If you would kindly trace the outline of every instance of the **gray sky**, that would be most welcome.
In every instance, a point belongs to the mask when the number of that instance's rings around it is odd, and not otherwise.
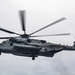
[[[20,10],[26,10],[26,29],[27,33],[30,33],[44,26],[49,24],[54,21],[62,17],[66,17],[67,18],[66,20],[52,26],[35,34],[35,35],[40,34],[40,35],[43,34],[61,33],[71,33],[71,35],[69,36],[50,37],[46,37],[38,38],[36,39],[44,39],[48,41],[48,42],[59,43],[64,44],[73,45],[73,43],[75,39],[75,1],[73,0],[0,0],[0,27],[14,31],[19,33],[23,33],[21,29],[21,27],[18,12]],[[25,57],[13,56],[15,55],[2,54],[0,57],[0,75],[33,75],[66,75],[75,75],[75,58],[75,52],[63,51],[58,53],[52,58],[42,57],[35,58],[37,59],[34,61],[31,60],[31,58]],[[14,36],[16,35],[11,35],[0,31],[0,36]]]

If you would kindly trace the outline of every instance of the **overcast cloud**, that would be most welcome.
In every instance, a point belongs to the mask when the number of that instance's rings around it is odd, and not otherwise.
[[[48,41],[49,42],[65,44],[72,45],[75,40],[75,0],[0,0],[0,27],[10,30],[15,31],[13,32],[23,33],[21,29],[21,27],[18,12],[20,10],[26,10],[26,30],[28,34],[44,26],[49,24],[54,21],[62,17],[66,17],[67,18],[66,20],[54,25],[55,26],[50,27],[35,34],[35,35],[40,34],[45,34],[62,33],[71,33],[71,35],[69,36],[50,37],[46,37],[36,38],[39,39],[43,39]],[[0,75],[75,75],[75,52],[67,51],[63,51],[58,53],[52,58],[44,57],[39,57],[34,60],[36,61],[32,61],[32,59],[28,57],[24,57],[16,56],[9,54],[2,54],[0,57]],[[11,35],[0,31],[0,36],[14,36],[16,35]],[[2,41],[1,39],[0,42]]]

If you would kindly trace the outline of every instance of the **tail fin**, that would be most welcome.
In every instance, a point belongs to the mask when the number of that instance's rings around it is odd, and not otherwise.
[[[74,48],[75,46],[75,40],[73,46]]]

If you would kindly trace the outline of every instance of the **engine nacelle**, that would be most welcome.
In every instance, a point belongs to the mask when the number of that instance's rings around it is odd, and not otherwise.
[[[44,40],[39,41],[42,43],[46,43],[46,41]]]

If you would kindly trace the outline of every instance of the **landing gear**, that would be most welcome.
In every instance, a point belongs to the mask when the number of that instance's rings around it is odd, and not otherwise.
[[[35,57],[33,55],[32,60],[35,60]]]
[[[32,60],[35,60],[35,56],[36,52],[33,50],[31,54],[32,54]]]

